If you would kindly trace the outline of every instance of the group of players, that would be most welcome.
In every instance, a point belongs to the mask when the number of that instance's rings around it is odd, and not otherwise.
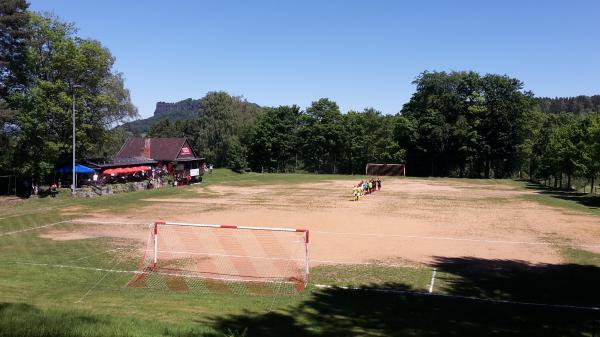
[[[354,186],[353,191],[354,200],[358,201],[361,197],[381,189],[381,178],[373,178],[369,180],[361,180],[358,184]]]

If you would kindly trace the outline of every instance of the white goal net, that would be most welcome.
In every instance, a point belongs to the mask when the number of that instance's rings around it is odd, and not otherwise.
[[[148,242],[139,269],[139,273],[127,285],[133,287],[145,287],[184,291],[221,292],[269,294],[290,294],[303,290],[308,280],[308,230],[281,228],[163,222],[157,222],[149,227]]]

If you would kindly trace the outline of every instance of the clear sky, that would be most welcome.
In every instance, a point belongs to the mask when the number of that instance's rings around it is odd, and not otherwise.
[[[124,73],[134,102],[143,117],[151,116],[157,101],[173,102],[187,98],[200,98],[209,91],[222,90],[265,106],[296,104],[304,108],[317,98],[326,97],[336,100],[343,112],[371,107],[392,114],[398,112],[414,91],[413,79],[424,70],[473,70],[482,73],[500,73],[519,78],[538,96],[566,96],[600,94],[600,1],[503,0],[499,1],[359,1],[259,0],[219,1],[31,0],[31,10],[53,12],[63,20],[75,23],[81,37],[98,39],[117,58],[115,69]]]

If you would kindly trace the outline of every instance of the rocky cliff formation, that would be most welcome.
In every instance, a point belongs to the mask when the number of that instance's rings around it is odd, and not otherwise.
[[[174,113],[179,112],[179,113],[183,112],[190,113],[196,112],[199,108],[201,99],[196,100],[189,98],[175,103],[159,102],[156,103],[156,107],[154,113],[154,117],[160,117]]]

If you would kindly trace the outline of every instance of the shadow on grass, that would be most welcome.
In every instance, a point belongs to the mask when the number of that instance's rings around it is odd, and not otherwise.
[[[441,280],[446,287],[445,291],[450,294],[500,300],[592,307],[600,307],[600,292],[595,289],[600,283],[600,268],[593,265],[571,264],[531,264],[522,261],[472,258],[459,258],[435,257],[435,264],[438,269],[444,271],[448,278]]]
[[[587,207],[591,209],[596,209],[600,208],[600,196],[586,193],[557,189],[531,182],[525,182],[525,188],[535,190],[538,194],[552,197],[558,199],[562,200],[571,201],[583,206]]]
[[[230,315],[215,314],[181,326],[176,323],[156,321],[141,321],[128,317],[106,316],[68,311],[48,311],[24,304],[0,303],[0,336],[57,336],[169,336],[174,337],[211,336],[233,337],[268,336],[286,337],[363,336],[584,336],[600,336],[600,311],[581,308],[499,302],[504,301],[595,307],[600,306],[600,268],[592,265],[578,264],[549,265],[507,260],[492,260],[466,257],[460,258],[436,257],[433,264],[439,272],[435,295],[411,292],[416,290],[399,279],[391,282],[365,285],[357,289],[326,288],[308,293],[304,301],[281,310],[266,313],[246,312]],[[475,297],[491,300],[487,301],[472,299]],[[160,318],[160,307],[156,315]]]
[[[485,301],[463,298],[401,292],[411,288],[400,282],[368,285],[353,290],[334,288],[315,290],[308,299],[298,306],[280,312],[263,314],[245,313],[237,315],[211,317],[208,323],[218,330],[247,331],[247,336],[429,336],[600,336],[600,311],[595,310]],[[522,262],[468,258],[444,258],[436,258],[435,265],[447,279],[440,281],[444,286],[443,292],[448,295],[474,297],[496,300],[586,306],[600,306],[600,268],[586,265],[531,265]],[[379,289],[393,290],[384,293]]]

